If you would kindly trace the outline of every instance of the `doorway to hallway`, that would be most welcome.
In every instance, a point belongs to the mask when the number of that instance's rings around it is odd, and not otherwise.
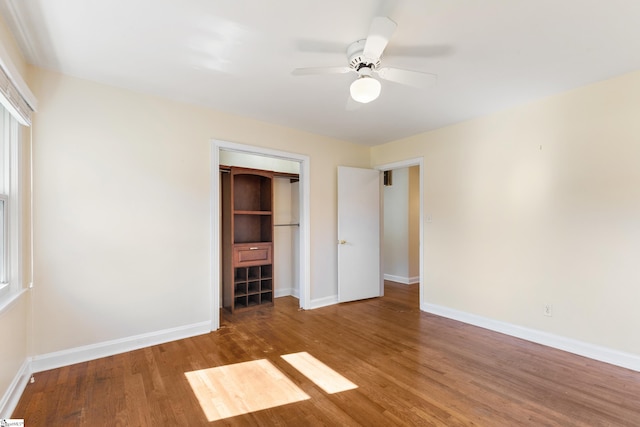
[[[420,309],[424,310],[424,242],[424,224],[425,220],[423,192],[423,158],[415,158],[376,166],[377,169],[390,175],[390,179],[383,180],[389,185],[383,186],[383,217],[382,246],[383,272],[385,280],[419,288],[419,301]]]

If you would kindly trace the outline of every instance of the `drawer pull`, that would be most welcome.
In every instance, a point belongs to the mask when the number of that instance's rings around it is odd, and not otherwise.
[[[250,247],[249,250],[257,250],[260,248],[258,247]]]

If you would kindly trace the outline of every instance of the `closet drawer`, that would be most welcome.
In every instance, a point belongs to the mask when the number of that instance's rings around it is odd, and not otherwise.
[[[246,244],[237,244],[233,245],[233,250],[234,266],[236,267],[269,264],[272,262],[272,243],[248,243]]]

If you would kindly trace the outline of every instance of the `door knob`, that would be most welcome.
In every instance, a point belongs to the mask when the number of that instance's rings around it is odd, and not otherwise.
[[[342,245],[346,244],[348,242],[345,240],[339,240],[339,241],[338,243]]]

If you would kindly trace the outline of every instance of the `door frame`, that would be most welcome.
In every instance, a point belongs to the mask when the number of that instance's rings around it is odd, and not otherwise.
[[[372,168],[382,171],[381,172],[395,169],[408,168],[408,167],[417,166],[419,167],[419,189],[420,199],[419,203],[420,207],[419,218],[420,218],[419,225],[419,297],[420,311],[426,311],[426,304],[424,301],[424,290],[425,286],[424,281],[424,223],[425,219],[424,212],[424,194],[423,190],[424,168],[424,161],[423,157],[419,157],[395,162],[377,165]],[[381,243],[384,235],[384,223],[382,220],[381,229]],[[381,255],[383,251],[381,247]]]
[[[306,309],[310,307],[310,160],[308,156],[304,155],[222,140],[212,139],[211,144],[211,151],[210,202],[211,210],[210,251],[211,255],[210,284],[210,330],[214,331],[220,328],[220,303],[221,283],[220,272],[221,252],[220,218],[221,212],[219,158],[220,151],[228,151],[292,161],[300,163],[299,208],[300,227],[299,232],[299,259],[298,272],[300,280],[299,287],[299,303],[301,308]]]

